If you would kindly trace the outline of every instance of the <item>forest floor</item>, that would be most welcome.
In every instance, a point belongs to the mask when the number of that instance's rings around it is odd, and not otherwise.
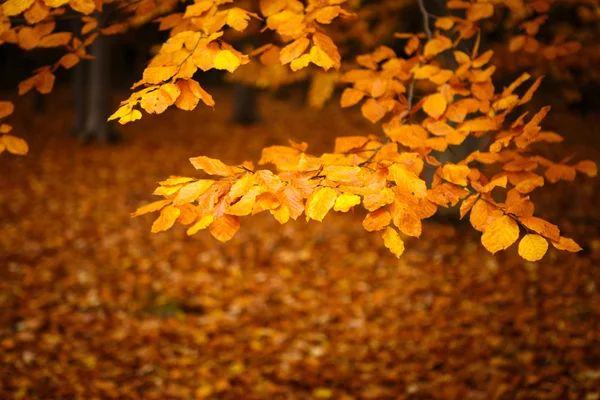
[[[266,94],[262,99],[263,125],[239,128],[228,123],[229,93],[216,91],[217,110],[199,106],[196,112],[169,111],[161,116],[148,116],[121,129],[127,141],[119,146],[81,145],[69,134],[72,108],[67,95],[59,89],[43,114],[34,115],[23,107],[11,121],[32,146],[27,158],[2,154],[0,162],[0,399],[329,399],[600,399],[600,186],[597,179],[579,178],[576,182],[545,187],[536,198],[538,211],[585,247],[583,252],[573,254],[551,250],[538,264],[525,262],[516,255],[516,246],[493,257],[479,243],[480,235],[468,226],[428,223],[420,240],[408,240],[406,253],[398,260],[384,248],[379,237],[363,231],[360,214],[329,215],[322,224],[300,220],[282,227],[267,215],[242,220],[242,229],[230,243],[220,244],[205,231],[189,238],[181,226],[159,234],[149,233],[153,215],[130,220],[130,212],[151,201],[156,182],[172,175],[194,176],[188,158],[205,154],[232,163],[259,159],[261,147],[304,139],[316,153],[332,148],[335,135],[361,135],[378,131],[354,110],[340,111],[335,103],[320,111],[307,110],[297,99],[276,100]],[[550,115],[548,124],[569,129],[566,142],[550,154],[557,159],[572,154],[600,159],[600,118],[570,114]]]

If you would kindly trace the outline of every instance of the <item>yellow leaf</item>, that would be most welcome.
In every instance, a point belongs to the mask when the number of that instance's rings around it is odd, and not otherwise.
[[[548,222],[540,218],[534,217],[523,217],[518,219],[524,226],[533,231],[553,241],[558,241],[560,238],[560,232],[559,228],[555,225]]]
[[[163,186],[171,186],[178,185],[190,182],[195,180],[194,178],[177,176],[172,176],[167,179],[158,183]]]
[[[80,61],[79,57],[75,54],[74,53],[70,53],[62,56],[60,60],[59,59],[59,64],[65,68],[65,69],[69,69],[76,65]]]
[[[240,228],[240,222],[238,217],[233,215],[223,214],[222,216],[214,220],[210,225],[210,232],[218,241],[225,242],[231,239]]]
[[[468,166],[462,165],[447,164],[442,167],[443,177],[445,180],[460,186],[468,186],[467,177],[470,173],[470,169]]]
[[[179,216],[181,212],[179,209],[171,205],[169,205],[162,209],[159,217],[154,222],[151,229],[151,232],[154,233],[167,230],[173,226]]]
[[[121,124],[124,124],[138,120],[142,118],[142,113],[138,110],[131,110],[131,112],[127,114],[120,118],[118,122]]]
[[[304,68],[308,66],[311,60],[310,56],[309,54],[305,54],[291,62],[290,67],[293,71],[297,71]]]
[[[365,93],[359,90],[352,88],[346,88],[342,94],[340,104],[342,108],[350,107],[356,104],[362,100],[365,95]]]
[[[149,67],[145,69],[143,75],[143,79],[146,83],[155,84],[161,83],[169,79],[178,72],[178,66],[163,66],[161,67]]]
[[[195,201],[198,197],[207,191],[214,182],[214,180],[205,180],[199,180],[195,182],[187,184],[180,189],[177,195],[173,201],[173,205],[179,205]]]
[[[195,109],[200,99],[194,93],[191,89],[189,84],[187,80],[178,80],[177,85],[180,91],[180,94],[174,104],[179,108],[183,110],[190,111]]]
[[[327,70],[332,67],[336,69],[340,68],[341,57],[337,47],[329,37],[321,33],[315,32],[312,37],[314,45],[310,53],[311,61],[317,65]],[[313,50],[315,48],[319,50],[314,50],[315,52],[313,56]]]
[[[262,14],[266,17],[268,17],[281,11],[286,7],[286,0],[260,0],[260,9]]]
[[[211,215],[207,215],[202,217],[190,227],[188,228],[186,232],[188,236],[194,235],[195,234],[199,231],[207,228],[214,221],[214,217]]]
[[[495,220],[498,216],[502,215],[501,211],[497,208],[488,202],[482,199],[478,199],[474,205],[471,210],[470,218],[470,222],[473,227],[477,230],[483,232],[491,222]]]
[[[95,4],[95,0],[70,0],[69,5],[76,11],[87,15],[91,13],[95,10],[96,6]]]
[[[401,191],[408,194],[413,195],[418,198],[423,198],[427,196],[427,188],[426,183],[413,172],[408,170],[402,165],[394,164],[389,167],[389,173],[393,180]]]
[[[560,250],[563,250],[571,252],[577,252],[582,250],[582,248],[572,239],[565,237],[560,237],[559,241],[557,242],[551,241],[554,247]]]
[[[16,16],[20,14],[29,8],[33,4],[35,0],[8,0],[2,5],[3,11],[5,16]]]
[[[236,173],[232,167],[228,166],[221,161],[217,159],[213,159],[205,156],[198,156],[200,157],[190,158],[190,161],[195,168],[200,170],[204,170],[207,174],[211,175],[226,176],[232,176]]]
[[[503,215],[496,219],[486,227],[481,239],[482,243],[486,249],[493,254],[501,250],[504,250],[511,246],[519,237],[519,228],[517,223],[511,218],[505,215]]]
[[[0,101],[0,119],[8,116],[12,114],[14,110],[14,105],[12,102],[8,101]]]
[[[429,58],[434,56],[448,49],[452,48],[452,41],[448,38],[444,36],[439,36],[434,38],[425,44],[424,50],[424,55]]]
[[[48,35],[44,37],[40,40],[39,47],[46,48],[50,48],[55,47],[64,46],[68,45],[73,35],[69,32],[59,32]]]
[[[189,88],[195,96],[199,98],[207,105],[211,107],[214,107],[215,103],[211,95],[203,89],[197,81],[190,79],[188,80],[187,80]]]
[[[306,50],[310,43],[309,39],[305,37],[296,40],[282,49],[280,53],[280,61],[282,65],[288,64],[296,59],[302,55]]]
[[[328,6],[320,9],[315,13],[315,18],[319,23],[324,24],[329,24],[340,14],[341,8],[338,6]]]
[[[581,172],[589,176],[589,177],[593,177],[597,176],[598,165],[594,162],[590,160],[585,160],[577,163],[574,167],[577,171]]]
[[[337,198],[333,207],[335,211],[343,212],[347,212],[353,207],[360,204],[361,200],[360,196],[347,194],[342,194]]]
[[[447,106],[447,102],[445,97],[441,93],[437,93],[427,97],[423,105],[423,110],[430,116],[436,119],[443,115],[446,110]]]
[[[321,222],[326,215],[334,205],[337,198],[337,193],[334,189],[326,187],[316,189],[308,198],[305,207],[305,212],[307,219],[313,219]]]
[[[239,32],[243,31],[247,28],[251,15],[258,17],[256,14],[252,14],[238,7],[235,7],[228,10],[227,19],[227,25],[228,25]]]
[[[312,46],[309,54],[311,62],[318,66],[323,68],[326,71],[334,67],[335,63],[329,56],[327,53],[317,46]]]
[[[378,100],[370,98],[362,104],[361,109],[363,116],[369,120],[373,123],[375,123],[385,116],[387,110],[376,101]]]
[[[381,230],[389,225],[391,221],[391,215],[386,209],[381,208],[377,210],[369,213],[368,213],[364,220],[362,224],[365,229],[370,232]]]
[[[41,0],[36,0],[30,8],[26,10],[23,14],[28,24],[32,25],[40,22],[46,18],[50,12],[50,8]]]
[[[394,254],[399,258],[403,253],[405,249],[404,243],[400,237],[397,231],[393,228],[388,226],[382,233],[382,237],[384,240],[384,245]]]
[[[539,235],[533,234],[526,234],[521,240],[518,247],[518,252],[521,257],[528,261],[533,262],[540,260],[544,256],[547,251],[548,247],[548,243],[546,239]]]
[[[487,18],[493,16],[494,12],[494,7],[492,3],[476,3],[471,5],[467,11],[467,19],[470,21],[476,21]]]
[[[9,152],[16,155],[26,155],[29,149],[26,141],[18,137],[11,135],[3,135],[1,139],[4,144]]]
[[[241,65],[240,59],[233,53],[229,50],[223,50],[218,53],[213,62],[215,68],[221,70],[226,70],[232,73]]]

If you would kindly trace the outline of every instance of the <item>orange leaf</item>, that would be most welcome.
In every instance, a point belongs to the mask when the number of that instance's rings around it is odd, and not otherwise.
[[[423,110],[430,116],[437,119],[443,115],[446,110],[448,104],[445,97],[441,93],[437,93],[427,97],[423,105]]]
[[[211,223],[209,228],[211,235],[221,242],[225,242],[231,239],[240,228],[240,222],[238,217],[233,215],[223,214],[222,216],[216,219]]]
[[[305,208],[306,219],[313,219],[322,222],[323,219],[334,205],[337,198],[337,193],[333,188],[323,187],[317,189],[308,197]]]
[[[9,152],[16,155],[26,155],[29,149],[26,141],[21,138],[11,135],[4,135],[0,138],[4,144]]]
[[[393,228],[388,226],[381,235],[384,240],[384,245],[395,255],[399,258],[403,253],[405,249],[404,243],[400,237],[397,231]]]
[[[519,228],[517,223],[511,218],[505,215],[504,215],[496,219],[486,227],[481,239],[482,243],[486,249],[493,254],[501,250],[504,250],[511,246],[519,237]]]
[[[173,226],[179,216],[181,212],[179,209],[171,205],[169,205],[161,210],[161,213],[158,219],[156,219],[151,228],[151,232],[154,233],[167,230]]]
[[[526,234],[521,240],[518,247],[518,252],[521,257],[528,261],[532,262],[539,261],[546,253],[548,248],[548,244],[547,240],[542,237],[538,235],[532,234]]]
[[[228,166],[221,161],[217,159],[213,159],[208,157],[202,156],[198,156],[200,157],[190,158],[190,161],[195,168],[201,170],[205,171],[208,175],[228,176],[232,176],[236,173],[232,167]]]
[[[386,209],[381,208],[377,210],[369,213],[364,219],[362,224],[365,229],[370,232],[381,230],[389,225],[391,221],[391,215]]]

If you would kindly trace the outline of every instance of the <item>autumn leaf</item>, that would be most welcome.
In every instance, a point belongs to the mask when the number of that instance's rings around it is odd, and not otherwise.
[[[131,215],[132,218],[152,212],[160,210],[173,201],[168,199],[166,200],[160,200],[146,205],[139,208],[133,213]]]
[[[364,219],[362,224],[365,229],[370,232],[381,230],[386,227],[391,223],[391,215],[386,209],[381,208],[377,210],[369,213]]]
[[[231,239],[240,228],[240,224],[239,217],[227,214],[223,214],[223,215],[217,218],[210,224],[209,228],[211,235],[221,242],[225,242]]]
[[[26,141],[21,138],[11,135],[5,135],[0,138],[6,148],[6,150],[13,154],[18,155],[27,155],[29,148]]]
[[[226,70],[232,73],[242,64],[239,58],[229,50],[223,50],[218,53],[213,62],[214,64],[214,68],[221,70]]]
[[[519,255],[528,261],[532,262],[539,261],[545,254],[548,248],[548,243],[546,239],[539,235],[531,234],[526,234],[521,240],[519,244],[518,249]]]
[[[509,216],[503,215],[492,222],[486,227],[481,240],[485,248],[493,254],[501,250],[504,250],[511,246],[519,237],[519,228],[517,223],[511,218]]]
[[[355,206],[360,204],[361,200],[360,196],[347,194],[341,194],[336,200],[333,209],[340,212],[346,212]]]
[[[572,239],[565,237],[561,236],[559,240],[557,241],[551,241],[551,242],[556,249],[561,250],[572,252],[578,252],[582,250],[582,248]]]
[[[437,119],[443,115],[446,110],[447,106],[447,102],[444,96],[440,93],[436,93],[427,97],[423,105],[423,110],[430,116]]]
[[[228,176],[232,176],[236,173],[232,167],[225,165],[222,161],[203,156],[198,156],[200,157],[190,158],[190,161],[195,168],[201,170],[205,171],[208,175]]]
[[[159,218],[154,221],[150,232],[155,233],[167,230],[173,226],[179,216],[181,212],[179,209],[171,205],[168,205],[162,209]]]
[[[393,228],[388,226],[382,233],[382,237],[384,240],[384,245],[395,255],[399,258],[403,253],[405,249],[404,243],[400,237],[397,231]]]
[[[323,187],[315,190],[308,198],[306,202],[305,209],[306,218],[316,220],[321,222],[326,215],[334,205],[337,198],[337,193],[333,188]]]

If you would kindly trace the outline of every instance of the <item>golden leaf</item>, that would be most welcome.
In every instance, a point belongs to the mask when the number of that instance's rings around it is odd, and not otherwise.
[[[347,212],[355,206],[360,204],[361,200],[360,196],[347,194],[341,194],[336,200],[333,209],[340,212]]]
[[[404,165],[394,164],[389,167],[389,174],[400,190],[405,193],[413,195],[418,198],[423,198],[427,196],[427,188],[426,183],[413,172],[408,170]]]
[[[233,215],[223,214],[222,216],[216,219],[211,223],[209,228],[211,235],[221,242],[225,242],[231,239],[240,228],[240,222],[238,217]]]
[[[313,219],[322,222],[323,219],[334,205],[337,198],[337,193],[333,188],[323,187],[317,189],[308,197],[305,208],[306,219]]]
[[[494,7],[492,3],[475,3],[470,6],[467,10],[467,19],[470,21],[476,21],[487,18],[493,16],[494,12]]]
[[[548,241],[541,236],[533,234],[526,234],[521,240],[518,247],[518,252],[521,257],[528,261],[533,262],[540,260],[544,256],[547,251],[548,247]]]
[[[4,135],[0,138],[5,146],[6,146],[6,150],[13,154],[18,155],[26,155],[29,149],[26,141],[21,138],[11,135]]]
[[[22,13],[29,8],[33,4],[35,0],[8,0],[2,5],[3,11],[5,16],[16,16]]]
[[[427,114],[433,118],[438,118],[442,116],[446,110],[448,104],[445,97],[441,93],[437,93],[427,97],[423,105],[423,109]]]
[[[214,180],[206,179],[195,181],[182,187],[173,201],[173,205],[179,205],[195,201],[198,197],[207,191],[214,182]]]
[[[280,53],[280,61],[282,65],[288,64],[296,59],[302,55],[306,50],[310,43],[310,39],[303,37],[296,40],[282,49]]]
[[[173,226],[179,216],[181,212],[179,209],[171,205],[169,205],[162,209],[159,217],[154,222],[151,229],[151,232],[154,233],[167,230]]]
[[[384,240],[384,245],[394,254],[399,258],[403,253],[405,249],[404,243],[400,237],[397,231],[393,228],[388,226],[382,233],[382,237]]]
[[[368,100],[363,103],[361,109],[363,116],[373,123],[375,123],[385,116],[387,110],[382,106],[373,98],[369,98]]]
[[[69,3],[72,9],[80,13],[85,14],[87,15],[91,13],[96,9],[96,5],[95,0],[70,0]]]
[[[12,102],[8,101],[0,101],[0,119],[6,117],[10,115],[14,112],[14,105]]]
[[[470,168],[464,165],[446,164],[442,168],[443,176],[444,180],[451,182],[460,186],[467,186],[468,183],[467,178],[470,172]]]
[[[554,247],[560,250],[563,250],[571,252],[577,252],[582,250],[582,248],[572,239],[565,237],[561,236],[558,242],[551,241]]]
[[[553,241],[558,241],[560,237],[560,232],[559,228],[555,225],[548,222],[540,218],[534,217],[523,217],[518,220],[529,229]]]
[[[362,224],[365,229],[370,232],[381,230],[389,225],[391,221],[391,215],[386,209],[381,208],[377,210],[369,213],[368,213],[364,220]]]
[[[233,53],[229,50],[223,50],[218,53],[213,62],[215,68],[221,70],[226,70],[232,73],[238,68],[241,64],[240,58]]]
[[[482,236],[481,241],[485,248],[493,254],[501,250],[504,250],[511,246],[519,237],[519,228],[517,223],[513,219],[505,215],[503,215],[496,219],[487,226]]]
[[[213,159],[205,156],[198,156],[200,157],[190,158],[190,161],[195,168],[201,170],[205,171],[208,175],[228,176],[232,176],[236,173],[232,167],[228,166],[221,161],[217,159]]]
[[[161,83],[169,79],[178,72],[179,67],[175,66],[165,66],[161,67],[148,67],[144,70],[143,77],[144,82],[151,84],[156,84]]]

